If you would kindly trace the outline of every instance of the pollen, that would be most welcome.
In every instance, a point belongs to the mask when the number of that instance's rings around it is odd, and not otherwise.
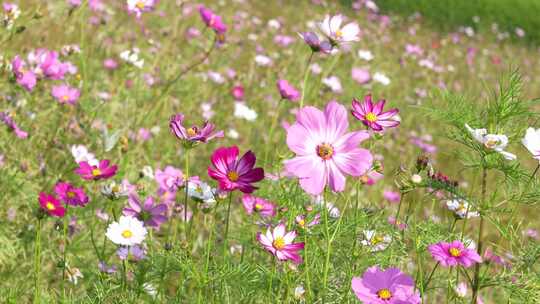
[[[377,115],[372,112],[370,112],[365,115],[365,119],[370,122],[376,122],[378,118],[377,119]]]
[[[53,203],[49,202],[46,203],[46,207],[48,210],[52,210],[51,211],[56,209],[55,205]]]
[[[283,238],[282,237],[278,237],[280,238],[275,239],[272,244],[274,248],[278,250],[282,250],[285,246],[285,242]]]
[[[460,257],[461,255],[461,250],[457,248],[453,247],[452,246],[449,250],[449,254],[453,257]]]
[[[389,289],[385,288],[380,290],[377,293],[377,295],[380,299],[385,300],[389,300],[392,296],[392,294]]]
[[[136,3],[136,7],[141,10],[143,10],[145,8],[146,4],[145,5],[144,1],[139,1]]]
[[[234,182],[238,181],[239,177],[239,174],[235,171],[231,171],[227,173],[227,176],[230,181]]]
[[[331,159],[334,153],[334,148],[330,145],[325,143],[318,146],[317,147],[317,152],[318,156],[325,160]]]
[[[133,234],[131,230],[124,230],[121,234],[123,238],[129,239],[130,238],[134,235]]]
[[[188,136],[191,137],[198,135],[196,134],[198,133],[196,128],[194,127],[190,127],[192,128],[188,128],[186,131]]]

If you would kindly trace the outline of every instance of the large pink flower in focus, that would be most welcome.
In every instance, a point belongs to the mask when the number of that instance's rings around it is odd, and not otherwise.
[[[323,192],[327,183],[333,191],[338,192],[345,190],[345,174],[353,176],[360,176],[366,173],[372,166],[373,157],[369,151],[358,147],[359,143],[368,138],[370,133],[363,131],[347,132],[348,126],[347,110],[344,106],[333,101],[327,104],[324,112],[314,107],[304,107],[297,112],[297,121],[287,129],[287,146],[297,154],[295,158],[285,161],[286,171],[299,178],[301,187],[307,192],[313,195],[318,195]]]
[[[239,190],[244,193],[251,193],[257,188],[251,184],[260,181],[264,178],[264,170],[261,168],[254,168],[256,160],[255,154],[250,151],[246,152],[239,160],[239,150],[237,146],[230,147],[221,147],[214,151],[211,160],[214,168],[210,167],[208,169],[208,175],[212,178],[218,181],[220,190],[225,191],[230,191]]]

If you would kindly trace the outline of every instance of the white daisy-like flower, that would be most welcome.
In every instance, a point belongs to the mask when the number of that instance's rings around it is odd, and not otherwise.
[[[207,203],[215,203],[214,191],[213,190],[208,184],[204,182],[199,182],[197,183],[189,181],[191,182],[188,182],[188,196],[196,200]]]
[[[87,146],[81,145],[75,145],[71,147],[71,151],[72,155],[77,163],[79,163],[85,161],[90,165],[92,166],[96,166],[100,163],[99,162],[95,157],[93,153],[90,153],[86,147]]]
[[[367,50],[358,50],[358,54],[359,58],[364,60],[367,61],[371,61],[374,57],[374,56],[371,51]]]
[[[390,236],[377,233],[375,230],[364,230],[363,232],[363,236],[361,242],[363,246],[369,247],[371,252],[375,252],[385,250],[390,244],[392,240]]]
[[[237,139],[239,138],[239,134],[237,130],[233,129],[229,129],[226,134],[227,136],[228,137],[233,139]]]
[[[340,81],[338,77],[336,76],[329,76],[331,77],[323,78],[321,82],[329,88],[335,93],[341,93],[343,89]]]
[[[516,155],[505,151],[504,150],[508,144],[508,138],[506,135],[498,134],[487,134],[487,129],[473,129],[467,124],[464,125],[468,131],[474,139],[484,145],[486,149],[493,150],[501,154],[505,159],[510,160],[514,160],[517,158]]]
[[[540,129],[528,128],[524,137],[522,140],[522,144],[526,147],[533,156],[533,158],[539,160],[540,162]]]
[[[466,201],[462,199],[454,199],[450,200],[447,200],[446,203],[447,207],[450,211],[454,212],[455,215],[462,219],[466,217],[470,219],[470,218],[474,218],[479,216],[479,213],[476,211],[471,207],[469,207],[469,203]]]
[[[140,59],[139,56],[140,51],[138,48],[134,48],[130,50],[126,50],[120,53],[120,58],[125,61],[131,64],[140,69],[143,67],[144,63],[144,59]]]
[[[256,112],[252,109],[248,107],[245,103],[239,102],[235,102],[235,106],[234,115],[236,117],[245,119],[249,121],[253,121],[257,119],[258,116]]]
[[[357,23],[353,22],[349,23],[342,27],[341,27],[343,20],[343,16],[341,15],[332,16],[326,15],[324,20],[316,25],[324,36],[325,36],[330,40],[332,44],[336,45],[344,43],[348,43],[358,41],[359,37],[360,29]]]
[[[106,232],[106,236],[114,243],[118,245],[129,246],[138,245],[142,243],[146,237],[147,231],[142,222],[135,218],[130,216],[121,216],[118,222],[114,222],[109,225]]]
[[[111,199],[117,199],[121,197],[127,197],[129,193],[129,191],[127,183],[118,183],[114,181],[111,182],[107,184],[106,184],[101,187],[101,193],[105,196]]]
[[[377,72],[373,75],[373,80],[382,84],[386,86],[390,84],[391,82],[390,78],[389,78],[385,75],[383,73]]]

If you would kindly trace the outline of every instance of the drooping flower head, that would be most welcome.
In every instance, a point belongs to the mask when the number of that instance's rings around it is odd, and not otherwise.
[[[39,203],[41,208],[47,212],[50,216],[59,217],[64,217],[65,213],[65,209],[55,196],[47,193],[41,192],[39,195]]]
[[[227,30],[227,26],[223,23],[222,18],[222,17],[216,14],[210,9],[205,7],[206,6],[201,5],[199,8],[199,12],[203,21],[206,25],[212,29],[219,35],[223,35]]]
[[[291,260],[293,263],[298,264],[302,263],[302,259],[298,252],[304,248],[304,243],[292,243],[297,235],[296,231],[286,232],[285,224],[281,223],[274,228],[269,228],[265,234],[257,233],[257,239],[262,246],[279,260],[282,261]]]
[[[262,198],[253,196],[249,194],[244,194],[242,197],[242,202],[245,210],[247,214],[251,215],[254,213],[260,214],[263,217],[273,217],[276,212],[276,206],[272,203]]]
[[[63,84],[61,85],[52,87],[51,95],[60,103],[63,104],[67,103],[68,104],[74,105],[76,103],[80,96],[80,92],[77,88],[73,88],[67,85]]]
[[[450,243],[444,242],[435,243],[429,246],[428,249],[435,260],[445,267],[450,267],[460,265],[466,268],[471,266],[476,263],[481,263],[482,259],[476,251],[472,249],[466,248],[462,242],[456,240]]]
[[[508,136],[501,134],[487,134],[487,129],[473,129],[467,124],[465,124],[465,127],[470,134],[476,141],[480,143],[488,150],[492,150],[501,154],[505,159],[510,160],[514,160],[517,158],[515,154],[505,151],[504,150],[508,144]]]
[[[367,269],[364,273],[362,277],[353,277],[351,284],[354,292],[359,300],[366,304],[417,304],[421,303],[419,292],[415,290],[414,280],[409,276],[401,271],[397,268],[389,268],[383,271],[376,266],[374,266]]]
[[[338,15],[332,16],[326,15],[324,20],[317,24],[318,28],[322,34],[328,38],[332,45],[336,46],[341,44],[354,42],[359,40],[360,29],[357,23],[353,22],[349,23],[342,27],[341,25],[343,21],[343,15]]]
[[[298,177],[302,188],[307,192],[314,195],[322,193],[327,183],[333,191],[339,192],[345,189],[345,174],[353,176],[360,176],[366,173],[372,166],[373,157],[369,151],[358,147],[359,143],[368,138],[369,134],[365,131],[347,132],[348,126],[347,111],[344,106],[333,101],[327,104],[324,112],[314,107],[304,107],[297,112],[297,121],[287,129],[287,146],[296,154],[295,158],[285,161],[286,172]]]
[[[135,13],[136,17],[140,18],[143,12],[148,12],[153,10],[158,1],[159,0],[127,0],[127,9],[129,13]]]
[[[533,158],[539,160],[540,162],[540,129],[528,128],[524,137],[522,140],[522,144],[526,147],[533,156]]]
[[[152,196],[148,196],[144,202],[144,204],[141,200],[136,194],[130,194],[128,200],[128,206],[123,209],[123,214],[127,216],[131,216],[143,221],[145,225],[156,228],[160,228],[158,227],[167,220],[167,205],[163,203],[159,204],[155,204],[154,200]]]
[[[60,199],[65,203],[72,206],[79,206],[84,207],[89,201],[89,199],[85,192],[83,188],[78,188],[74,186],[67,182],[60,182],[55,185],[55,192]]]
[[[88,180],[93,180],[106,179],[111,177],[115,175],[117,170],[117,165],[110,166],[110,160],[101,160],[98,165],[90,165],[87,161],[83,161],[79,163],[79,167],[75,171],[76,174],[80,175],[83,179]]]
[[[213,167],[208,167],[208,175],[212,178],[218,181],[220,190],[229,192],[230,191],[239,190],[244,193],[251,193],[257,188],[251,184],[261,181],[264,177],[264,171],[261,167],[254,168],[256,157],[254,153],[250,151],[246,152],[239,160],[239,150],[237,146],[233,146],[231,147],[221,147],[214,151],[211,160]]]
[[[118,222],[112,222],[108,227],[106,233],[107,238],[117,245],[130,246],[141,244],[144,240],[146,236],[147,231],[142,222],[134,217],[128,216],[121,216]]]
[[[277,81],[277,87],[282,98],[285,99],[292,101],[297,101],[299,100],[301,95],[299,91],[294,88],[289,82],[283,79],[281,79]]]
[[[363,102],[361,104],[357,99],[353,99],[352,104],[352,114],[355,118],[359,120],[365,125],[371,129],[375,131],[382,131],[386,128],[390,128],[397,127],[400,123],[397,117],[399,110],[397,109],[391,109],[388,111],[384,112],[383,109],[386,102],[385,100],[379,100],[375,105],[372,103],[372,99],[371,95],[366,95]]]
[[[223,131],[215,131],[215,125],[210,123],[206,120],[200,128],[194,125],[188,128],[183,127],[184,119],[184,114],[176,114],[170,118],[169,126],[171,131],[178,139],[182,140],[184,144],[188,147],[190,147],[198,143],[205,143],[215,138],[220,138],[224,136]]]

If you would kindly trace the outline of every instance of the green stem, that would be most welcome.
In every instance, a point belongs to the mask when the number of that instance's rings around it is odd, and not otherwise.
[[[309,74],[309,67],[311,62],[314,55],[314,51],[313,53],[312,51],[308,59],[305,67],[303,83],[302,88],[302,93],[300,101],[300,108],[302,108],[303,107],[306,90],[306,87]]]
[[[188,193],[189,173],[189,156],[190,150],[186,148],[185,157],[185,187],[184,208],[184,228],[185,238],[186,242],[189,242],[188,237],[188,220],[187,216],[188,212]],[[193,215],[191,220],[192,222],[193,220]]]
[[[231,202],[232,202],[233,192],[231,192],[233,191],[229,192],[229,197],[227,210],[226,223],[225,233],[224,237],[223,250],[223,256],[225,257],[226,252],[228,243],[228,235],[230,218]]]
[[[64,281],[65,283],[66,269],[67,263],[66,258],[68,247],[67,230],[68,232],[68,214],[69,206],[70,205],[66,204],[66,208],[65,215],[63,219],[63,240],[64,246],[62,254],[63,255],[62,260],[63,264],[62,271],[62,281],[61,283],[62,293],[65,300],[65,286]]]
[[[273,298],[272,291],[273,281],[276,271],[277,265],[275,257],[273,255],[272,259],[273,265],[273,270],[271,273],[271,275],[268,286],[268,294],[269,298]]]
[[[311,297],[311,291],[310,278],[309,269],[308,248],[308,244],[307,231],[304,231],[304,260],[306,280],[307,293],[306,302],[310,303],[309,302],[309,301]]]
[[[438,261],[437,263],[432,270],[427,279],[425,283],[422,284],[423,287],[421,288],[425,291],[426,290],[434,274],[440,263]]]
[[[40,278],[40,266],[41,262],[40,258],[41,254],[41,227],[42,223],[40,218],[38,221],[36,229],[35,243],[34,266],[34,276],[35,280],[34,287],[35,288],[34,293],[34,298],[33,302],[36,303],[40,303],[40,288],[39,284]]]
[[[475,266],[474,279],[474,283],[472,287],[473,291],[473,294],[471,303],[475,304],[477,302],[479,286],[480,274],[480,269],[481,263],[476,263]],[[483,243],[483,238],[482,240],[484,225],[484,216],[481,210],[480,217],[480,222],[478,232],[478,238],[477,242],[478,246],[478,253],[482,255]],[[482,207],[485,207],[486,186],[487,182],[487,170],[485,166],[483,166],[482,173],[482,180],[481,197]]]
[[[326,254],[323,272],[323,302],[325,302],[324,300],[326,296],[327,291],[328,275],[330,261],[331,251],[331,242],[330,238],[328,222],[327,194],[327,189],[325,189],[323,193],[324,207],[323,213],[324,217],[324,223],[326,242]]]

